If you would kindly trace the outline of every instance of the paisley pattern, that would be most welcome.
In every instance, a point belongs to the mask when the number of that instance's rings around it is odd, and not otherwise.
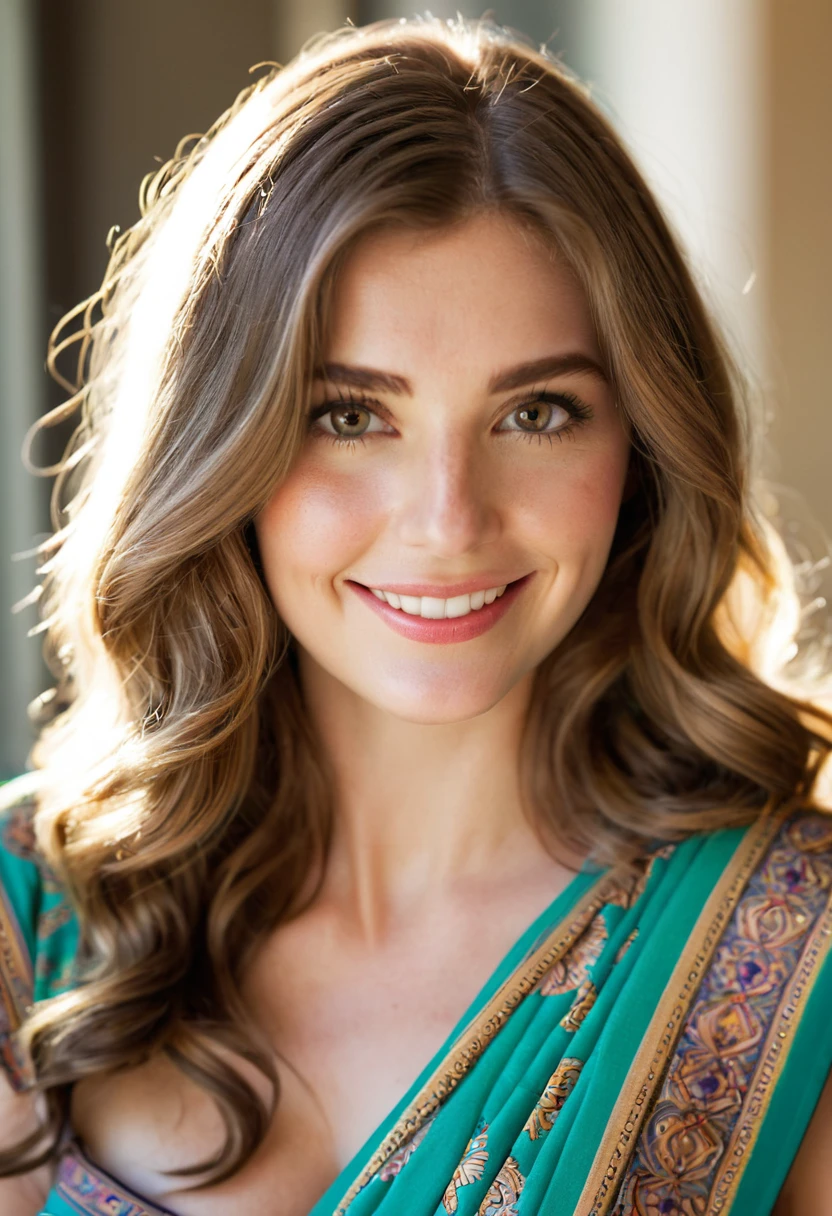
[[[500,1170],[479,1209],[478,1216],[517,1216],[518,1210],[517,1203],[524,1185],[525,1180],[514,1157],[510,1156]]]
[[[591,968],[600,956],[608,937],[608,931],[603,915],[599,914],[594,918],[571,951],[566,956],[555,963],[540,983],[538,990],[542,996],[556,996],[580,988],[588,979]]]
[[[488,1159],[487,1142],[488,1124],[481,1124],[467,1146],[462,1159],[456,1169],[442,1199],[442,1206],[447,1213],[455,1213],[458,1208],[457,1192],[459,1188],[479,1181],[483,1176]]]
[[[583,1066],[583,1061],[569,1057],[565,1057],[550,1078],[537,1104],[532,1111],[523,1129],[531,1140],[535,1140],[551,1129],[566,1099],[574,1087]]]
[[[410,1159],[425,1137],[433,1122],[435,1116],[431,1116],[414,1134],[410,1140],[404,1146],[391,1156],[381,1169],[378,1175],[381,1181],[388,1182],[398,1175],[403,1167]]]
[[[613,960],[616,964],[620,962],[637,938],[639,933],[638,928],[635,928],[628,936],[616,953]]]
[[[695,1000],[657,1099],[643,1130],[613,1210],[616,1216],[659,1216],[664,1213],[702,1216],[709,1211],[716,1174],[735,1127],[745,1108],[765,1046],[781,1012],[790,979],[799,969],[801,954],[815,924],[827,908],[832,881],[832,819],[816,813],[785,822],[760,867],[753,874],[727,928]]]
[[[578,1030],[595,1003],[598,994],[595,985],[589,980],[585,980],[579,988],[574,1001],[571,1007],[561,1020],[560,1025],[566,1031],[573,1033]]]
[[[310,1216],[370,1216],[382,1210],[421,1216],[536,1216],[555,1211],[611,1216],[756,1216],[771,1209],[771,1163],[755,1153],[741,1205],[730,1191],[735,1162],[748,1159],[766,1109],[766,1085],[783,1096],[805,1091],[829,1065],[830,1044],[818,1047],[818,1069],[797,1068],[782,1041],[798,1022],[813,1036],[832,993],[832,966],[804,983],[812,964],[818,974],[832,936],[832,818],[814,812],[782,813],[757,825],[661,848],[640,863],[586,876],[520,939],[483,996],[405,1099],[402,1111],[364,1163],[353,1163],[315,1205]],[[38,861],[26,812],[0,818],[0,831],[8,834],[0,894],[18,925],[18,950],[24,971],[35,942],[35,994],[49,995],[72,963],[71,914]],[[167,1216],[91,1163],[75,1140],[67,1145],[43,1216]],[[587,1143],[587,1114],[601,1129],[599,1142]],[[0,940],[0,981],[12,975]]]
[[[667,844],[656,849],[651,853],[643,870],[632,889],[628,906],[632,906],[642,895],[652,877],[658,861],[666,861],[672,857],[677,848],[677,844]]]

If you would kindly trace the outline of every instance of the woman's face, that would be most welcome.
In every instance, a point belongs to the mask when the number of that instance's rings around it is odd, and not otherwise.
[[[337,284],[323,368],[315,383],[308,439],[293,468],[255,521],[265,574],[277,611],[300,645],[301,664],[315,664],[317,680],[327,678],[388,713],[420,723],[458,722],[490,710],[566,636],[595,592],[608,557],[627,474],[630,441],[606,379],[586,297],[566,265],[508,219],[492,214],[437,233],[387,232],[368,235],[348,259]]]

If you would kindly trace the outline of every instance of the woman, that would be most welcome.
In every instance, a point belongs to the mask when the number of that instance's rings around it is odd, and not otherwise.
[[[817,1212],[829,1099],[818,1102],[830,1063],[832,820],[812,801],[832,722],[803,692],[760,677],[785,575],[749,492],[741,406],[727,361],[657,207],[611,130],[560,66],[490,24],[423,20],[342,30],[254,84],[215,127],[145,185],[142,221],[116,242],[106,280],[73,336],[81,351],[71,404],[83,417],[58,481],[56,532],[44,559],[44,618],[58,686],[28,774],[7,789],[4,829],[4,1212],[212,1214],[708,1213],[785,1211]]]

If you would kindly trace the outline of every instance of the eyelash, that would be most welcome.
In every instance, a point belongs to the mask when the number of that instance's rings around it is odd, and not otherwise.
[[[524,432],[520,430],[507,433],[519,436],[529,441],[547,439],[551,445],[554,439],[572,438],[577,427],[589,421],[593,415],[592,409],[572,393],[541,391],[532,394],[512,408],[505,416],[509,417],[513,413],[537,402],[560,406],[570,414],[571,421],[553,432]],[[355,405],[379,417],[374,407],[375,403],[369,398],[349,392],[315,407],[309,414],[309,428],[315,438],[324,438],[341,447],[348,446],[353,449],[357,443],[364,444],[365,436],[341,436],[315,428],[314,422],[339,406]]]

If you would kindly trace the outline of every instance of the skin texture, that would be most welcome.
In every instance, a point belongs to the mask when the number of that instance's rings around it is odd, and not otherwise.
[[[276,1048],[282,1087],[277,1116],[264,1144],[236,1177],[204,1192],[188,1191],[164,1173],[202,1159],[221,1141],[222,1129],[212,1102],[164,1060],[76,1085],[71,1116],[92,1158],[140,1192],[181,1216],[221,1216],[230,1211],[273,1210],[277,1195],[282,1216],[304,1216],[429,1060],[515,939],[570,880],[580,858],[548,854],[524,817],[515,766],[533,668],[568,632],[593,594],[604,568],[627,479],[629,444],[610,385],[598,375],[575,371],[492,394],[491,375],[544,356],[570,353],[601,360],[586,300],[564,264],[510,222],[492,215],[433,235],[402,233],[370,236],[353,253],[338,284],[324,361],[391,372],[408,380],[413,393],[377,392],[364,443],[339,448],[325,437],[334,415],[317,423],[295,465],[256,522],[264,568],[274,603],[298,641],[305,696],[335,777],[336,817],[332,854],[321,892],[307,911],[264,943],[244,984],[245,1002]],[[350,578],[375,587],[416,580],[450,583],[485,573],[501,582],[534,573],[523,593],[490,631],[466,642],[433,646],[395,634],[349,587]],[[524,439],[517,410],[541,389],[575,394],[593,417],[553,443]],[[348,391],[349,385],[321,381],[315,384],[315,406]],[[547,426],[569,423],[555,405]]]
[[[513,392],[487,393],[491,373],[546,355],[580,352],[601,362],[583,293],[565,268],[505,221],[490,216],[437,236],[395,233],[369,238],[354,256],[340,282],[327,361],[394,372],[411,383],[414,395],[390,392],[373,394],[388,418],[363,417],[364,444],[340,448],[326,440],[333,430],[332,418],[320,419],[301,459],[257,522],[265,570],[276,606],[332,693],[336,682],[376,711],[415,723],[454,724],[491,710],[563,637],[589,599],[603,570],[618,512],[629,447],[607,383],[584,372],[533,382]],[[515,578],[535,570],[535,587],[513,618],[478,640],[455,646],[428,646],[401,639],[378,622],[343,585],[348,578],[373,586],[420,580],[448,582],[489,571]],[[503,418],[511,402],[522,406],[542,387],[574,393],[591,403],[596,418],[553,441],[520,431],[516,417]],[[314,404],[338,395],[339,384],[317,382]],[[553,424],[569,421],[559,406]]]
[[[73,1124],[94,1160],[144,1195],[181,1216],[212,1216],[234,1210],[267,1210],[279,1193],[281,1216],[304,1216],[432,1057],[510,946],[571,879],[581,858],[549,854],[523,814],[516,759],[533,670],[576,622],[603,573],[627,479],[630,443],[604,375],[583,368],[491,392],[489,380],[523,363],[569,354],[598,365],[601,359],[586,300],[566,266],[538,241],[503,218],[490,215],[439,233],[375,234],[352,251],[337,285],[323,362],[380,370],[407,379],[411,392],[374,392],[373,414],[349,415],[365,440],[342,448],[329,441],[333,413],[314,423],[297,461],[256,522],[265,575],[276,606],[297,639],[306,701],[335,778],[335,834],[323,886],[309,909],[264,941],[243,983],[243,999],[277,1051],[282,1098],[265,1143],[234,1179],[201,1192],[188,1191],[165,1173],[203,1159],[222,1139],[214,1104],[163,1058],[119,1075],[82,1081],[73,1091]],[[528,574],[534,576],[492,630],[468,641],[439,645],[403,638],[355,595],[347,580],[383,586],[407,581],[457,582],[484,575],[493,587]],[[533,432],[569,426],[568,402],[534,403],[533,394],[545,390],[574,396],[592,418],[549,441]],[[350,388],[323,380],[315,383],[313,409]]]
[[[338,424],[330,413],[313,424],[304,452],[256,522],[265,573],[276,607],[298,641],[306,696],[335,770],[338,795],[337,838],[330,877],[369,938],[383,932],[389,918],[407,914],[412,899],[465,873],[487,874],[495,857],[517,854],[521,871],[532,843],[522,816],[516,769],[517,748],[534,669],[576,622],[598,584],[609,552],[627,476],[630,442],[606,379],[583,370],[530,381],[509,391],[489,392],[489,381],[498,373],[547,356],[579,354],[600,364],[601,357],[585,296],[563,261],[505,217],[487,214],[438,233],[389,232],[369,235],[350,258],[338,283],[325,362],[384,371],[407,380],[412,392],[373,392],[372,414],[361,414],[364,443],[338,446],[329,437]],[[534,576],[505,616],[485,635],[457,644],[435,645],[400,637],[354,594],[348,580],[379,587],[422,581],[446,584],[488,574],[497,586],[527,574]],[[541,390],[575,395],[593,418],[547,438],[530,432],[518,412]],[[315,384],[314,407],[351,392],[345,384],[321,380]],[[545,425],[553,431],[571,423],[565,408],[554,405]]]

